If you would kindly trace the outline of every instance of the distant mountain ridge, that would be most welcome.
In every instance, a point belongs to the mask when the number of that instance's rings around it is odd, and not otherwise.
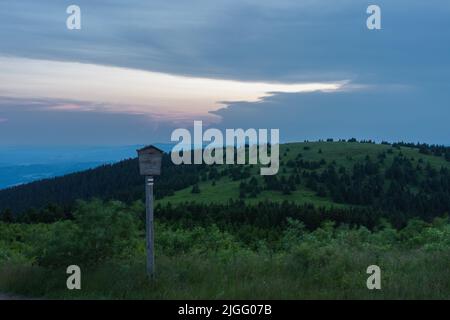
[[[35,181],[64,175],[75,172],[82,171],[102,165],[102,162],[87,162],[85,163],[74,163],[52,164],[29,164],[31,165],[0,166],[0,189],[3,189],[29,183]]]
[[[89,169],[97,167],[104,164],[111,164],[128,158],[132,158],[136,156],[136,150],[144,145],[131,145],[129,146],[102,146],[56,147],[31,147],[27,146],[15,147],[0,147],[0,189],[3,189],[43,179],[51,178]],[[155,145],[167,152],[171,150],[173,144],[156,143]]]

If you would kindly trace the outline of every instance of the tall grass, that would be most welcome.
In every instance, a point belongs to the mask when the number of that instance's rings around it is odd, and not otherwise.
[[[156,277],[152,280],[147,277],[145,270],[145,245],[141,228],[137,223],[123,224],[131,219],[123,214],[125,207],[117,202],[102,205],[98,212],[103,215],[107,211],[118,222],[112,227],[103,219],[97,220],[95,216],[99,203],[84,204],[75,220],[51,225],[26,225],[0,224],[0,291],[28,296],[62,299],[450,299],[450,293],[450,224],[448,219],[436,219],[431,225],[414,219],[402,230],[396,230],[384,223],[373,233],[365,228],[334,227],[332,223],[326,223],[315,231],[307,231],[300,221],[289,221],[289,225],[276,240],[268,241],[262,237],[250,245],[239,240],[239,236],[213,226],[184,229],[170,225],[158,223],[156,227]],[[66,267],[71,264],[80,264],[82,289],[70,291],[66,287]],[[381,267],[381,290],[367,290],[367,268],[370,264]],[[72,239],[69,234],[76,234],[79,238]]]
[[[298,263],[299,256],[280,254],[269,256],[254,254],[239,254],[225,261],[217,257],[196,255],[182,255],[169,257],[160,254],[157,258],[157,273],[154,280],[147,278],[143,261],[120,263],[113,261],[94,268],[82,269],[82,290],[68,291],[65,286],[66,276],[64,269],[44,269],[36,266],[4,265],[0,269],[0,287],[2,291],[34,297],[43,297],[61,299],[450,299],[450,280],[448,273],[450,254],[433,254],[422,252],[407,253],[391,252],[379,256],[364,252],[347,253],[334,255],[332,260],[325,260],[308,265]],[[368,265],[374,264],[374,260],[382,269],[382,290],[367,290],[366,281],[368,276],[365,272]]]

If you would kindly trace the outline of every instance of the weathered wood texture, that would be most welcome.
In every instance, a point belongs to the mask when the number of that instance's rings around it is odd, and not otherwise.
[[[156,147],[151,146],[138,150],[139,162],[140,174],[146,176],[151,176],[160,175],[161,171],[162,151]]]
[[[153,200],[154,202],[153,195],[153,177],[148,176],[146,179],[146,234],[147,268],[147,272],[150,277],[153,277],[155,273],[154,254],[154,221]]]

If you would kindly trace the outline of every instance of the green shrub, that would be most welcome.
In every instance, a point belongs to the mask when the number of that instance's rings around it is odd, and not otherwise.
[[[111,258],[126,258],[135,254],[139,243],[139,227],[138,214],[118,201],[104,202],[96,200],[89,202],[79,202],[72,221],[65,221],[54,223],[48,235],[37,235],[35,240],[39,241],[35,253],[37,264],[44,266],[67,266],[71,264],[84,265],[94,265]]]

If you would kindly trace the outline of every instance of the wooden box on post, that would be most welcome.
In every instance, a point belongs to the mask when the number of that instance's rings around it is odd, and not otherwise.
[[[153,176],[160,175],[161,170],[161,166],[163,151],[158,148],[151,145],[138,150],[137,149],[138,154],[140,174],[146,176]]]

